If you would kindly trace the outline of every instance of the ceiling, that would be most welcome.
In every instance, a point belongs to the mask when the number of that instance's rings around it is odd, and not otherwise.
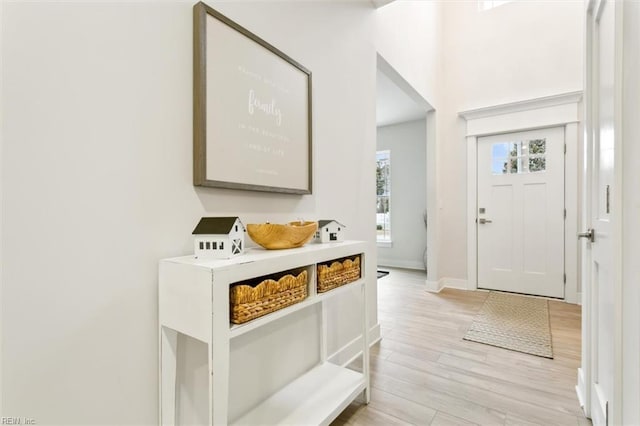
[[[420,119],[425,117],[426,111],[413,100],[384,73],[379,70],[377,72],[377,85],[376,108],[377,126],[383,126]]]

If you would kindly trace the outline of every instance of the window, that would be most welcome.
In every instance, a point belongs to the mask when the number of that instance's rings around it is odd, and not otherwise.
[[[206,249],[209,250],[210,250],[210,242],[206,242]]]
[[[376,217],[377,241],[391,241],[390,216],[390,200],[391,184],[390,180],[391,176],[390,171],[390,150],[376,152],[376,193],[377,197],[376,206]]]
[[[514,0],[478,0],[478,10],[481,11],[486,11],[510,2]]]
[[[546,139],[536,139],[527,141],[494,143],[492,146],[492,162],[491,167],[493,175],[512,174],[517,174],[543,172],[546,170]]]
[[[212,250],[217,250],[217,242],[213,242],[211,243],[212,247],[211,246]]]
[[[232,246],[231,251],[232,249],[232,254],[240,254],[242,251],[242,240],[238,239],[234,239],[233,241],[232,239]]]
[[[222,241],[220,242],[219,243],[219,249],[222,250],[224,249],[224,242]]]
[[[202,242],[199,242],[199,249],[202,250],[204,249],[204,242],[200,241]]]

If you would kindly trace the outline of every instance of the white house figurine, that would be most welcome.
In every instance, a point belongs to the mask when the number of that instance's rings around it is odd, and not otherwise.
[[[315,236],[315,242],[319,243],[336,242],[340,242],[344,241],[344,231],[345,225],[340,223],[335,220],[318,220],[318,229]]]
[[[203,217],[193,231],[194,239],[194,252],[196,258],[211,259],[226,259],[234,257],[243,253],[244,247],[245,228],[238,217]]]

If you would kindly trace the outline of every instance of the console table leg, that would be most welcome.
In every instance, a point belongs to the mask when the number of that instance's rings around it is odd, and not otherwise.
[[[210,397],[209,404],[209,424],[213,426],[224,425],[228,425],[228,412],[229,372],[228,368],[229,358],[228,351],[220,350],[216,350],[214,342],[214,347],[209,349],[210,356],[209,359],[209,393]]]
[[[160,397],[160,424],[163,426],[173,426],[177,424],[176,415],[176,368],[177,340],[178,334],[175,330],[162,326],[160,328],[160,358],[159,363]]]
[[[209,367],[211,383],[210,389],[211,395],[210,405],[212,425],[219,426],[228,425],[229,381],[230,345],[229,336],[229,317],[228,286],[214,286],[213,295],[213,307],[212,336],[211,343],[209,347],[210,356]]]
[[[363,373],[365,378],[364,403],[369,405],[370,399],[370,394],[371,390],[370,385],[370,357],[369,334],[369,320],[367,298],[367,281],[365,281],[362,286],[362,291],[361,293],[362,301],[361,305],[363,310],[363,324],[362,331],[363,355],[362,359],[363,365]],[[363,259],[363,263],[362,267],[365,268],[367,259]]]

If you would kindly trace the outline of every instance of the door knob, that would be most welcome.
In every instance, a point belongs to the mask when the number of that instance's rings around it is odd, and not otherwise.
[[[594,229],[591,228],[586,231],[588,232],[579,233],[577,234],[578,238],[586,238],[591,242],[593,243],[595,240],[595,234]]]
[[[483,224],[492,223],[492,220],[487,219],[483,218],[479,218],[478,221],[479,224]]]

